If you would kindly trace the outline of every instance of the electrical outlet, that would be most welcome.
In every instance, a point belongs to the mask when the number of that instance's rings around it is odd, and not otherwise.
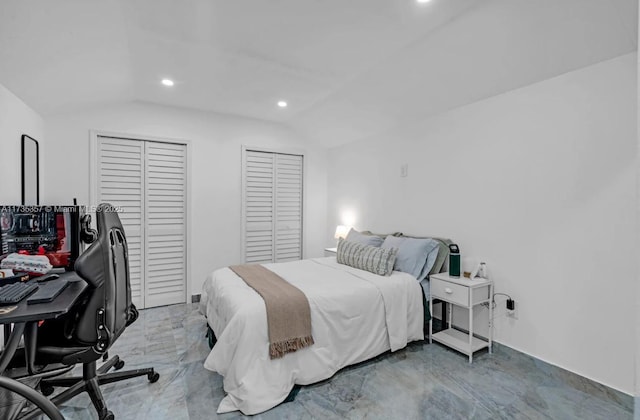
[[[513,301],[514,308],[512,309],[514,310],[507,309],[506,316],[515,319],[519,319],[519,305],[517,302]]]

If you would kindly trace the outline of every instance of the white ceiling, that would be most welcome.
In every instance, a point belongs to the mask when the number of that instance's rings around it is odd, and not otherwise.
[[[409,0],[2,0],[0,7],[0,82],[45,116],[105,104],[136,100],[256,118],[287,124],[309,138],[329,147],[356,140],[416,118],[424,117],[636,50],[637,46],[637,0],[433,0],[426,5]],[[175,79],[176,85],[169,89],[158,83],[164,77]],[[275,106],[279,98],[291,104],[285,110]]]

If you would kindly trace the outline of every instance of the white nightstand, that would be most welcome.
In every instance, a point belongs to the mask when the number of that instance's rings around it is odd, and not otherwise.
[[[451,277],[446,273],[430,275],[430,289],[431,293],[429,304],[430,313],[433,314],[433,300],[438,299],[450,303],[448,317],[448,328],[433,335],[433,318],[429,323],[429,343],[434,340],[469,356],[469,363],[472,363],[473,353],[488,346],[489,354],[492,350],[492,343],[493,327],[492,323],[493,309],[491,302],[493,294],[493,281],[477,278],[473,280],[463,277],[457,278]],[[484,303],[489,303],[488,330],[488,338],[484,339],[473,335],[473,315],[474,307]],[[468,334],[453,328],[452,319],[453,305],[469,309],[469,330]]]
[[[337,247],[333,247],[335,248],[325,248],[324,251],[324,255],[325,257],[336,256],[337,252]]]

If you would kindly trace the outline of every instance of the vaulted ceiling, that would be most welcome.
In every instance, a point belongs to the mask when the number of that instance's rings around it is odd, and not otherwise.
[[[5,0],[0,3],[0,82],[44,116],[95,106],[135,100],[243,116],[283,123],[328,147],[356,140],[408,121],[424,117],[637,50],[637,0],[433,0],[423,5],[411,0]],[[164,76],[176,81],[171,89],[159,83]],[[281,98],[290,104],[283,110],[275,105]]]

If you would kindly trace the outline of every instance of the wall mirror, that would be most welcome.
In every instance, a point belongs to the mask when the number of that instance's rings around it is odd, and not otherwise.
[[[39,205],[39,146],[38,141],[23,133],[21,141],[22,163],[22,205]]]

